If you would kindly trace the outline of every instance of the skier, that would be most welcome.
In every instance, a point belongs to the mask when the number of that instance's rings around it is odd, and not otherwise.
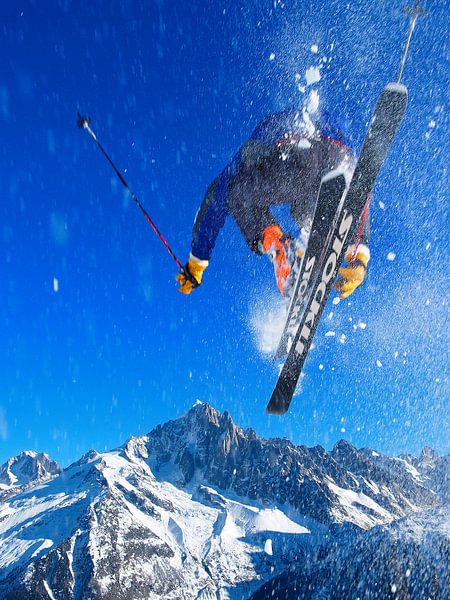
[[[297,257],[302,255],[289,235],[285,235],[270,212],[270,205],[289,204],[291,215],[299,227],[311,223],[321,179],[327,172],[341,167],[350,178],[356,163],[351,141],[344,129],[326,112],[320,114],[314,124],[306,111],[289,110],[270,115],[257,126],[250,138],[241,148],[222,172],[210,185],[195,218],[190,256],[185,268],[192,278],[181,272],[177,277],[182,293],[189,294],[200,285],[218,235],[228,214],[232,215],[251,250],[259,255],[266,254],[273,263],[278,288],[283,296],[291,283],[290,278]],[[368,246],[369,232],[369,220],[365,211],[353,245],[349,246],[345,254],[348,266],[339,270],[341,276],[336,285],[342,299],[348,297],[364,280],[370,255]]]

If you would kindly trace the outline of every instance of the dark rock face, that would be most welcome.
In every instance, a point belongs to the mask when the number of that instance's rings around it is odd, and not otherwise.
[[[211,600],[222,597],[320,600],[371,599],[423,599],[444,600],[448,577],[449,551],[447,492],[449,460],[426,448],[420,457],[389,458],[369,449],[359,450],[342,440],[330,452],[318,447],[295,446],[286,439],[261,439],[253,430],[236,427],[228,413],[220,414],[207,404],[196,404],[188,413],[155,429],[147,435],[129,440],[123,447],[101,455],[93,450],[63,471],[45,455],[24,453],[2,465],[2,478],[10,488],[0,505],[0,598],[8,600],[63,599],[89,600],[192,599]]]
[[[343,440],[337,443],[330,453],[320,447],[308,448],[304,446],[295,446],[286,439],[260,439],[252,429],[244,430],[236,426],[226,412],[222,415],[208,405],[198,404],[183,417],[156,428],[146,437],[146,444],[152,468],[156,475],[165,463],[172,463],[179,467],[182,477],[178,484],[187,485],[197,472],[202,479],[223,490],[231,490],[242,497],[260,501],[268,505],[287,503],[299,512],[322,523],[351,520],[349,515],[337,500],[337,487],[373,498],[379,506],[398,518],[410,512],[412,503],[419,508],[436,505],[436,495],[401,467],[401,482],[397,471],[393,473],[389,459],[383,463],[374,459],[367,450],[360,451]],[[370,507],[366,507],[368,528],[376,523],[377,515],[372,515]]]

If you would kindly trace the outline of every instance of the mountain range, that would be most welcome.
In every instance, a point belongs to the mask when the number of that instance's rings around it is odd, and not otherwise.
[[[8,460],[0,470],[0,598],[7,600],[54,600],[221,599],[331,599],[444,599],[449,597],[450,559],[449,456],[439,456],[428,447],[418,456],[389,457],[369,448],[358,449],[341,439],[330,452],[320,447],[296,446],[286,439],[262,439],[252,430],[238,427],[227,412],[221,414],[209,405],[198,402],[185,414],[142,436],[130,438],[122,447],[101,454],[93,450],[63,470],[46,455],[28,451]]]

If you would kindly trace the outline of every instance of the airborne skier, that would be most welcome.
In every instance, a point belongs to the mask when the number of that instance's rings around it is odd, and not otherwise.
[[[294,240],[283,232],[270,211],[270,205],[289,204],[292,218],[299,228],[311,226],[321,180],[328,173],[336,169],[341,170],[350,178],[356,163],[350,136],[327,112],[320,113],[313,123],[309,114],[304,110],[290,110],[270,115],[263,120],[219,176],[210,184],[195,219],[190,257],[184,269],[177,277],[182,294],[190,294],[200,284],[218,235],[228,214],[232,215],[251,250],[259,255],[266,254],[274,265],[278,289],[284,295],[292,282],[292,271],[301,250],[297,249]],[[342,298],[348,297],[364,280],[370,255],[368,246],[369,234],[369,220],[365,211],[357,233],[345,254],[348,266],[339,270],[341,278],[336,285]],[[186,271],[192,276],[189,281]]]

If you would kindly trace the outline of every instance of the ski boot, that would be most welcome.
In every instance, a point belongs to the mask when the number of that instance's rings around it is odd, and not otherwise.
[[[262,250],[269,258],[274,266],[276,282],[281,294],[285,296],[287,291],[292,287],[300,265],[301,255],[297,247],[296,241],[291,235],[285,235],[278,225],[274,224],[267,227],[263,232]]]

